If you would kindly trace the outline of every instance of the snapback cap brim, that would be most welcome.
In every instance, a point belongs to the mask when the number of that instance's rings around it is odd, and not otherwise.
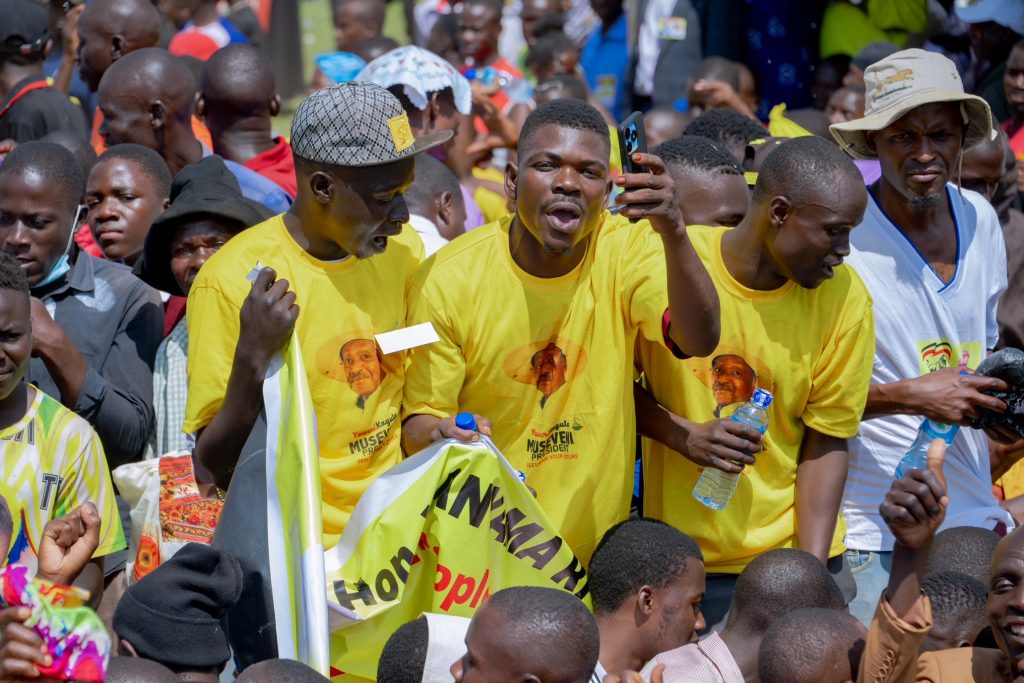
[[[450,130],[446,130],[427,134],[416,138],[414,143],[404,151],[396,158],[390,160],[356,164],[346,164],[345,167],[368,167],[381,166],[398,162],[410,158],[446,143],[454,137],[454,131]]]

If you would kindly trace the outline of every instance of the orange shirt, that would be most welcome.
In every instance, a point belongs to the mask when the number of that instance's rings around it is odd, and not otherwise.
[[[97,155],[101,155],[107,148],[106,142],[100,134],[100,129],[103,119],[102,111],[97,107],[94,114],[91,135],[91,143]],[[209,149],[213,149],[212,137],[208,129],[198,118],[193,115],[191,119],[193,132],[196,138]]]

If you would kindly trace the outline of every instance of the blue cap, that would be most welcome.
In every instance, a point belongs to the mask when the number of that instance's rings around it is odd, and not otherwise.
[[[460,429],[471,431],[477,431],[477,425],[473,414],[466,412],[458,413],[455,419],[455,425]]]
[[[750,402],[761,409],[766,409],[772,403],[773,397],[770,392],[760,389],[756,389],[753,394],[752,398]]]

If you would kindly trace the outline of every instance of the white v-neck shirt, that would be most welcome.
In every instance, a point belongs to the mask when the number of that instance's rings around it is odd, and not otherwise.
[[[963,360],[974,369],[997,342],[996,305],[1007,285],[1005,242],[995,211],[980,194],[947,185],[947,196],[952,207],[958,238],[958,257],[955,275],[949,283],[943,283],[913,244],[891,221],[871,197],[863,222],[851,232],[851,254],[846,261],[859,273],[874,301],[876,345],[872,384],[882,384],[917,377],[941,367],[956,366]],[[856,550],[891,551],[894,540],[879,513],[879,506],[890,487],[897,464],[913,442],[923,417],[896,415],[862,422],[858,436],[850,440],[851,462],[841,510],[847,525],[846,546]],[[993,528],[1000,520],[1012,528],[1012,517],[998,505],[992,493],[987,438],[983,432],[962,427],[946,457],[945,471],[950,504],[943,527],[970,526]]]

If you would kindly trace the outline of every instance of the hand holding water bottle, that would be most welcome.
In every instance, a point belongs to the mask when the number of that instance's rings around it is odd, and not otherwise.
[[[710,509],[721,510],[727,506],[739,482],[739,472],[731,472],[705,467],[693,490],[693,497]],[[758,388],[754,392],[750,402],[738,408],[730,419],[746,426],[762,435],[767,431],[769,420],[767,409],[771,405],[773,397],[770,393]]]
[[[687,427],[684,455],[698,466],[715,468],[728,473],[740,473],[745,466],[753,466],[756,460],[753,454],[762,451],[761,434],[756,429],[730,418],[723,418],[704,423],[693,423]]]

